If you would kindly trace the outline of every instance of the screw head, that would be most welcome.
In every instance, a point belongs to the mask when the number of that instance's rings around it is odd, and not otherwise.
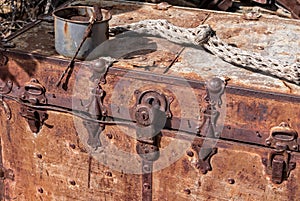
[[[299,149],[298,148],[297,144],[296,146],[295,144],[292,148],[295,150]]]
[[[268,146],[272,145],[271,144],[271,143],[268,139],[266,142],[267,147]]]

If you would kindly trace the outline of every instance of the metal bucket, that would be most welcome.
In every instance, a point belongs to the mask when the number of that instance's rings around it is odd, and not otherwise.
[[[53,13],[54,18],[55,36],[55,48],[58,53],[64,56],[69,57],[73,57],[84,36],[86,30],[89,24],[89,18],[93,15],[94,11],[93,7],[83,6],[73,6],[55,10]],[[110,12],[102,8],[101,11],[103,18],[101,21],[96,21],[93,26],[91,34],[84,43],[80,50],[78,54],[77,59],[85,59],[89,53],[101,43],[108,39],[108,32],[109,27],[108,22],[111,18]]]

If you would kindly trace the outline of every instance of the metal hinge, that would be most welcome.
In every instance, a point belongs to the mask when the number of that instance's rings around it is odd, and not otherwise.
[[[91,92],[91,96],[88,101],[88,104],[85,105],[86,112],[88,112],[89,117],[96,120],[105,120],[105,116],[107,115],[107,111],[105,106],[103,104],[103,99],[105,95],[105,93],[103,89],[101,87],[99,83],[96,88],[94,88]],[[87,130],[89,135],[88,140],[87,142],[89,146],[96,150],[97,148],[101,146],[100,135],[103,130],[104,130],[105,126],[104,124],[96,123],[98,122],[87,121],[83,121],[83,123]]]
[[[25,85],[22,90],[22,92],[20,96],[20,100],[26,103],[29,103],[36,106],[39,105],[47,104],[47,100],[45,94],[46,90],[44,86],[40,84],[38,80],[36,79],[31,79],[31,81],[25,84]],[[32,132],[36,134],[39,132],[44,122],[48,117],[48,115],[46,111],[38,110],[33,109],[28,106],[22,105],[21,107],[21,111],[20,113],[22,117],[26,118],[29,126]]]
[[[220,115],[220,111],[222,104],[222,96],[225,90],[225,82],[219,78],[215,77],[206,82],[206,93],[205,100],[207,105],[204,111],[204,120],[199,128],[198,135],[205,137],[212,138],[220,138],[220,133],[217,128],[217,122]],[[200,170],[204,174],[212,170],[210,162],[212,156],[217,153],[217,148],[214,146],[216,145],[215,141],[209,140],[204,140],[201,146],[194,143],[192,145],[192,150],[187,151],[187,155],[191,158],[192,164],[195,168]]]
[[[298,151],[299,147],[297,141],[298,135],[297,131],[293,129],[286,123],[282,122],[279,126],[273,127],[270,132],[270,135],[268,139],[266,139],[266,145],[274,147],[276,148],[268,154],[268,158],[263,158],[262,161],[266,168],[266,173],[271,176],[272,182],[279,184],[288,179],[291,170],[295,169],[296,163],[291,161],[291,151],[293,150]]]

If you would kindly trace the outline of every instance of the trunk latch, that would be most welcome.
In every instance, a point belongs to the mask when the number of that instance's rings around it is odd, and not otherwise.
[[[276,148],[268,154],[268,158],[263,158],[263,163],[266,167],[266,173],[272,177],[272,182],[279,184],[283,182],[283,180],[287,180],[288,177],[291,170],[295,169],[296,163],[291,161],[291,151],[293,150],[298,151],[299,146],[297,142],[298,133],[287,124],[288,123],[283,122],[278,126],[271,128],[270,135],[268,139],[266,139],[266,145],[274,147]]]
[[[25,84],[24,89],[23,87],[23,92],[21,93],[20,100],[24,102],[26,104],[21,106],[21,116],[27,119],[28,124],[32,132],[36,134],[39,132],[44,122],[48,117],[46,111],[38,110],[34,109],[34,106],[37,106],[45,104],[47,104],[47,100],[45,95],[46,89],[41,85],[37,79],[31,79],[31,81]],[[33,107],[28,106],[32,104]]]

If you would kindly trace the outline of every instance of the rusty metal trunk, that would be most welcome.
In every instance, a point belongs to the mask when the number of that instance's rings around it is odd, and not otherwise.
[[[116,61],[104,57],[90,61],[77,61],[63,86],[54,85],[71,60],[56,53],[54,45],[53,24],[42,22],[14,39],[16,48],[0,51],[0,141],[0,199],[5,200],[120,200],[246,200],[299,200],[300,159],[299,140],[300,120],[300,86],[229,64],[202,49],[173,43],[161,38],[129,33],[106,40],[96,50],[103,56],[124,56]],[[223,40],[242,49],[251,50],[272,57],[294,61],[299,55],[299,21],[286,20],[273,16],[263,16],[256,21],[244,19],[242,15],[172,7],[165,10],[156,10],[154,5],[112,1],[105,1],[103,6],[110,8],[113,15],[110,26],[129,23],[145,19],[167,19],[177,26],[194,27],[204,23],[209,23]],[[289,38],[284,37],[288,31]]]

